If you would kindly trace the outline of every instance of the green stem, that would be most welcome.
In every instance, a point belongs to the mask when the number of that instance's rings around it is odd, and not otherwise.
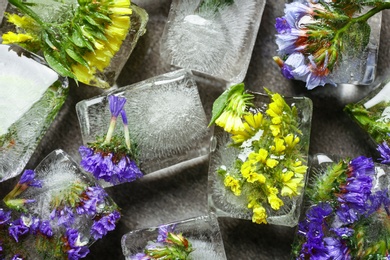
[[[124,131],[125,141],[126,145],[129,150],[131,149],[131,144],[129,130],[128,125],[124,125]]]
[[[8,0],[9,2],[10,3],[16,7],[24,14],[29,16],[34,20],[40,25],[44,28],[45,27],[47,26],[45,24],[36,13],[26,6],[27,5],[20,0]]]
[[[102,143],[105,144],[109,144],[113,135],[115,129],[116,121],[117,118],[116,117],[112,117],[111,119],[109,128],[104,142]]]

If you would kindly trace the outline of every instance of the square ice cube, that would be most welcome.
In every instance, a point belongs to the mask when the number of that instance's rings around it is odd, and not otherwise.
[[[68,82],[67,78],[62,77],[47,66],[43,59],[17,46],[0,45],[0,154],[0,181],[6,180],[20,174],[43,136],[65,101],[68,91]]]
[[[264,188],[264,186],[254,186],[257,184],[246,183],[242,184],[240,194],[236,194],[229,188],[225,187],[225,177],[236,171],[242,172],[236,169],[237,161],[246,162],[250,152],[254,151],[253,143],[245,148],[234,146],[231,135],[222,129],[221,127],[215,126],[213,135],[210,146],[210,160],[208,180],[208,203],[211,211],[222,217],[230,217],[251,220],[253,215],[253,208],[247,208],[255,199],[261,201],[267,201],[267,198],[252,196],[261,196],[264,194],[255,195],[258,194],[254,190]],[[303,173],[304,174],[301,184],[304,186],[297,190],[297,194],[290,196],[277,193],[278,197],[284,203],[278,210],[272,209],[269,203],[262,203],[267,215],[266,222],[272,224],[294,227],[298,222],[307,175],[307,173]],[[302,165],[307,165],[311,125],[312,109],[312,103],[310,99],[297,97],[285,97],[284,99],[289,106],[297,108],[297,122],[300,133],[300,149],[296,151],[301,159]],[[253,102],[255,109],[264,114],[270,103],[270,99],[268,95],[250,92],[255,96]],[[277,157],[269,152],[269,158],[275,158],[279,160],[279,166],[285,166],[277,176],[282,176],[289,166],[284,161],[285,155]],[[260,129],[254,136],[255,140],[262,140],[264,132]],[[281,182],[275,175],[269,184],[273,187],[277,187],[275,183]],[[228,174],[223,176],[219,174],[220,170],[225,170]],[[271,151],[272,147],[259,147],[267,150]],[[263,169],[257,171],[262,174]],[[260,144],[255,144],[256,148]]]
[[[221,6],[216,9],[209,7],[203,8],[199,6],[206,1],[198,0],[173,0],[168,18],[161,40],[161,46],[160,50],[162,58],[168,63],[174,66],[189,69],[234,83],[242,82],[245,77],[248,68],[261,20],[265,5],[265,0],[235,0],[231,5]]]
[[[187,239],[191,244],[194,250],[189,254],[188,259],[199,260],[210,260],[208,259],[219,260],[226,259],[226,257],[220,232],[217,219],[212,215],[208,216],[203,216],[159,226],[165,229],[173,229],[173,233],[178,234],[182,233],[183,237]],[[159,227],[152,227],[133,231],[132,231],[122,237],[122,248],[125,258],[129,260],[136,254],[143,253],[146,246],[152,241],[156,241],[161,232],[159,234]]]
[[[127,100],[124,106],[127,115],[130,135],[138,148],[138,156],[139,166],[143,173],[147,174],[182,162],[204,156],[208,154],[209,140],[210,133],[207,127],[207,119],[201,102],[196,84],[191,72],[184,70],[179,70],[162,75],[128,86],[124,87],[97,97],[79,102],[76,106],[84,144],[94,142],[97,138],[106,134],[111,118],[107,96],[114,95],[124,96]],[[120,127],[116,127],[115,133],[121,134],[124,130]]]

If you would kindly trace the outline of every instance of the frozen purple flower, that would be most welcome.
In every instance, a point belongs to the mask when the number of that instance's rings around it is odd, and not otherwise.
[[[67,243],[70,248],[67,252],[69,260],[76,260],[80,258],[84,258],[89,252],[89,250],[87,246],[88,241],[82,241],[81,237],[77,230],[69,228],[66,231],[65,237],[67,241]]]
[[[130,260],[151,260],[151,258],[144,253],[138,253],[135,255],[130,256]]]
[[[23,224],[29,228],[31,233],[34,234],[36,234],[38,232],[40,223],[40,219],[38,217],[32,216],[28,216],[22,215],[20,218]]]
[[[26,226],[21,219],[16,219],[18,220],[13,221],[9,227],[8,230],[10,236],[14,238],[16,242],[19,242],[19,238],[29,232],[29,227]]]
[[[11,260],[23,260],[26,258],[24,258],[19,254],[17,254],[13,256]]]
[[[42,182],[39,180],[35,180],[35,172],[32,170],[25,170],[22,175],[19,181],[19,184],[27,184],[28,186],[39,187],[37,188],[42,188]]]
[[[124,97],[122,97],[111,95],[109,96],[108,97],[109,102],[109,106],[111,113],[112,117],[118,117],[119,114],[123,108],[125,103],[126,103],[126,98]]]
[[[81,146],[79,150],[82,157],[82,159],[80,164],[83,168],[85,170],[92,173],[96,179],[102,179],[108,182],[115,184],[119,182],[130,182],[142,177],[143,175],[141,171],[137,165],[134,160],[130,159],[130,157],[126,155],[122,156],[119,161],[116,161],[116,157],[113,153],[109,153],[105,155],[98,152],[94,153],[93,149]]]
[[[327,259],[342,260],[346,260],[351,259],[348,248],[344,242],[342,240],[330,237],[325,237],[324,240],[327,250]]]
[[[104,216],[98,220],[94,222],[91,228],[91,234],[94,238],[96,240],[101,238],[106,235],[108,231],[111,231],[115,229],[116,223],[119,219],[121,214],[117,211],[113,211],[113,212],[109,214]]]
[[[8,224],[9,220],[10,222],[11,217],[11,213],[10,211],[6,211],[0,208],[0,225],[4,225]]]
[[[51,213],[50,216],[51,220],[53,220],[57,218],[57,223],[59,226],[61,225],[65,227],[70,227],[74,222],[74,216],[72,208],[65,206],[66,207],[54,209]]]
[[[276,43],[278,46],[278,51],[279,55],[284,55],[291,54],[295,52],[299,52],[304,50],[306,47],[308,45],[303,42],[306,42],[300,39],[304,39],[308,37],[305,30],[295,29],[296,28],[291,28],[289,33],[280,34],[276,35]],[[298,43],[302,42],[304,43],[302,44],[296,44]]]
[[[46,220],[47,221],[41,221],[41,223],[39,227],[39,229],[40,233],[44,235],[49,238],[53,236],[53,231],[51,227],[50,222]]]
[[[85,196],[81,196],[84,198],[78,203],[80,204],[76,207],[76,211],[78,214],[82,214],[95,215],[97,212],[97,207],[98,205],[102,205],[105,203],[104,200],[107,195],[107,194],[104,190],[104,189],[98,186],[93,186],[95,187],[88,187],[85,193]]]
[[[350,169],[350,174],[355,176],[364,174],[365,175],[372,175],[375,173],[375,169],[374,164],[372,158],[369,158],[364,156],[360,156],[350,161],[352,162],[349,163]]]
[[[337,236],[343,239],[345,239],[352,236],[354,234],[354,230],[352,228],[346,227],[341,227],[337,228],[331,228],[330,230],[334,232]]]
[[[385,140],[383,143],[378,145],[377,150],[380,154],[381,158],[379,158],[379,161],[383,164],[390,164],[390,148],[387,142]]]
[[[176,226],[177,225],[161,225],[163,226],[159,226],[158,230],[159,234],[157,238],[157,242],[161,242],[159,243],[165,242],[169,232],[173,232]]]

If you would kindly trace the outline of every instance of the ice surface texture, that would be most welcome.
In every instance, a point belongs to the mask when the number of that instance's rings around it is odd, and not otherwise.
[[[208,203],[211,211],[222,217],[231,217],[252,220],[252,210],[247,208],[248,203],[247,199],[244,195],[238,196],[234,195],[233,192],[225,187],[223,178],[217,174],[217,169],[222,165],[229,167],[233,165],[236,160],[240,150],[229,145],[232,143],[229,133],[225,132],[222,128],[215,126],[214,132],[210,146],[211,151],[208,181]],[[295,226],[298,222],[303,195],[304,186],[301,191],[300,195],[296,196],[291,199],[283,199],[284,205],[278,211],[272,210],[268,205],[266,208],[268,217],[266,221],[270,224],[289,226]],[[307,98],[299,98],[285,97],[286,104],[293,104],[297,107],[299,128],[302,132],[301,140],[302,148],[302,158],[307,162],[309,146],[312,111],[312,102]],[[254,106],[264,113],[264,109],[270,101],[267,95],[256,93],[252,93],[255,95]]]
[[[196,84],[191,73],[185,70],[179,70],[152,78],[91,99],[79,102],[76,106],[84,144],[95,141],[98,136],[104,136],[107,131],[111,117],[108,107],[108,95],[120,95],[126,97],[127,101],[124,107],[126,111],[131,138],[138,144],[140,167],[145,174],[188,160],[207,154],[208,150],[209,132],[207,128],[206,116],[201,102]],[[122,127],[117,127],[115,133],[122,131]]]
[[[0,45],[0,101],[0,182],[18,175],[25,166],[45,132],[52,122],[66,99],[67,94],[68,80],[62,77],[46,66],[44,62],[41,58],[26,51],[16,46]]]
[[[216,260],[221,260],[226,258],[221,235],[219,229],[218,222],[214,215],[203,216],[180,221],[175,223],[165,224],[168,225],[176,225],[175,228],[174,233],[182,233],[184,237],[188,239],[192,244],[194,251],[189,255],[189,259],[194,260],[207,260],[211,259]],[[132,231],[122,237],[122,247],[123,253],[127,260],[131,256],[144,251],[143,250],[149,241],[155,241],[158,235],[158,227],[153,227]]]
[[[161,39],[161,55],[166,62],[175,66],[189,69],[223,79],[229,82],[238,83],[243,81],[248,67],[261,19],[265,4],[265,0],[235,0],[232,5],[219,8],[217,12],[213,10],[200,11],[198,10],[201,0],[173,0],[165,29]]]

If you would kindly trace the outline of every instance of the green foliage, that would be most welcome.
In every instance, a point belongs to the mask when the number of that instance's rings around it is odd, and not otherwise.
[[[352,57],[357,56],[358,56],[363,52],[367,45],[369,41],[371,29],[367,22],[359,22],[357,23],[353,23],[350,27],[347,33],[344,33],[342,37],[342,51]]]
[[[211,10],[215,12],[217,12],[219,8],[223,8],[226,6],[228,6],[234,3],[234,0],[203,0],[200,5],[199,8],[199,12],[205,12]]]

